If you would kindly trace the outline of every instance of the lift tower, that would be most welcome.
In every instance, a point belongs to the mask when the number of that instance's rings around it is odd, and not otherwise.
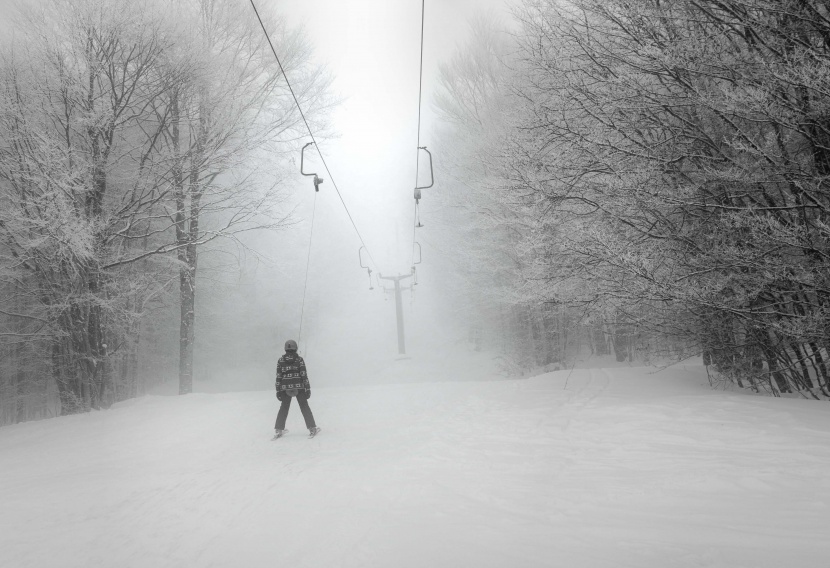
[[[413,277],[413,273],[407,274],[400,274],[396,276],[387,276],[379,275],[380,280],[390,280],[394,282],[395,288],[394,287],[395,295],[397,323],[398,345],[399,354],[404,355],[405,353],[405,346],[404,325],[402,303],[402,290],[400,282],[405,279]]]

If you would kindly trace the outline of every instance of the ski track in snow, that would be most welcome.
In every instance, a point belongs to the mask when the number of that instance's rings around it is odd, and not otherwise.
[[[766,398],[709,390],[701,367],[657,372],[645,368],[585,369],[555,372],[530,379],[316,388],[310,403],[323,433],[309,441],[298,407],[291,410],[284,439],[269,441],[278,403],[270,391],[175,397],[145,397],[102,412],[0,428],[0,567],[252,567],[282,565],[293,567],[684,567],[826,567],[830,558],[826,529],[830,516],[830,407],[821,402]]]

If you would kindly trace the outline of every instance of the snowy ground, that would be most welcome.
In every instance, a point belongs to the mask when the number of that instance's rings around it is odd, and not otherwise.
[[[324,432],[307,440],[298,408],[292,408],[287,438],[269,442],[277,403],[271,391],[143,398],[103,412],[0,428],[0,564],[4,567],[408,567],[771,567],[824,567],[830,565],[830,405],[821,402],[773,399],[710,390],[700,367],[652,373],[649,368],[574,369],[564,390],[568,370],[529,379],[315,388],[310,404]]]

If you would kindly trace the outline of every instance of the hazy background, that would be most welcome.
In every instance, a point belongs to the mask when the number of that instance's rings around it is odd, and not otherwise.
[[[773,393],[828,398],[825,274],[829,274],[824,203],[793,209],[809,183],[815,196],[825,195],[826,143],[798,125],[815,123],[812,98],[825,105],[827,76],[785,54],[806,35],[819,43],[827,34],[812,2],[791,3],[809,32],[792,27],[774,2],[758,0],[759,9],[713,15],[695,4],[568,2],[553,0],[428,1],[422,29],[421,1],[256,0],[332,170],[326,172],[312,148],[307,165],[325,178],[319,195],[299,171],[300,147],[309,140],[247,0],[31,0],[20,5],[49,7],[11,18],[11,0],[0,0],[3,151],[0,155],[0,424],[86,411],[146,392],[161,381],[170,392],[206,391],[272,388],[275,363],[287,338],[298,340],[315,385],[489,377],[494,366],[514,376],[576,365],[587,357],[612,357],[617,363],[668,362],[700,356],[727,383]],[[398,357],[394,300],[358,263],[361,243],[374,274],[411,276],[415,244],[423,260],[403,295],[408,357]],[[416,148],[423,143],[436,154],[435,187],[423,191],[422,230],[413,225],[415,174],[427,185],[427,161]],[[654,50],[650,38],[669,23],[682,34]],[[761,58],[752,37],[778,38],[780,46]],[[693,147],[698,140],[718,140],[716,162]],[[181,153],[179,127],[183,115],[193,151]],[[676,78],[675,69],[687,69],[706,89]],[[714,207],[700,200],[702,187],[717,188]],[[141,101],[123,95],[127,78],[143,95]],[[697,14],[709,27],[686,26],[688,12]],[[733,70],[711,84],[710,66]],[[191,181],[186,192],[178,173],[187,162]],[[423,86],[418,83],[423,28]],[[796,109],[780,95],[808,102]],[[134,103],[135,113],[120,110],[121,103]],[[100,153],[99,136],[111,140]],[[681,168],[668,177],[666,163]]]
[[[257,0],[258,10],[283,15],[292,26],[302,27],[314,48],[312,62],[325,66],[333,78],[332,94],[340,101],[330,116],[330,132],[315,133],[338,188],[373,258],[373,290],[369,291],[369,278],[357,259],[361,243],[320,161],[309,147],[307,168],[326,178],[317,199],[300,350],[306,356],[313,384],[342,384],[371,380],[429,380],[459,377],[461,368],[469,370],[467,330],[453,319],[451,300],[439,287],[440,247],[453,247],[431,235],[430,208],[442,186],[440,177],[433,188],[422,191],[421,220],[425,226],[414,234],[423,251],[416,289],[403,292],[408,360],[398,356],[394,295],[384,293],[374,276],[410,273],[413,252],[414,214],[422,2],[415,0]],[[271,388],[277,358],[286,339],[298,338],[314,195],[311,178],[300,176],[300,154],[296,154],[295,175],[284,182],[285,208],[294,210],[294,224],[287,230],[246,235],[241,246],[226,243],[201,250],[197,300],[194,391]],[[431,134],[436,121],[432,106],[440,62],[447,60],[470,34],[469,21],[485,13],[508,19],[510,0],[427,0],[425,11],[420,145],[431,147]],[[151,382],[158,378],[167,382],[159,391],[176,392],[178,365],[178,309],[172,305],[149,321],[145,338],[162,347],[142,373]],[[39,0],[0,0],[0,30],[15,34],[9,13],[13,4],[31,5]],[[426,154],[421,156],[421,186],[429,182]],[[239,8],[256,18],[248,0],[239,0]]]
[[[416,152],[417,143],[421,2],[378,0],[291,0],[276,2],[258,1],[259,10],[275,10],[286,16],[291,24],[303,27],[314,47],[313,61],[325,65],[334,78],[333,93],[342,100],[331,116],[333,136],[321,141],[320,145],[335,181],[376,264],[371,269],[388,275],[411,272]],[[467,331],[452,318],[452,310],[436,279],[440,253],[430,239],[430,201],[441,188],[441,179],[422,194],[421,227],[414,236],[423,248],[423,264],[418,265],[418,286],[403,294],[408,360],[398,361],[394,295],[383,293],[374,279],[372,292],[366,270],[359,267],[358,251],[361,245],[329,178],[318,195],[300,349],[307,359],[313,384],[341,384],[370,380],[430,380],[458,377],[462,369],[469,369]],[[238,280],[204,290],[197,318],[196,389],[263,388],[271,385],[274,365],[286,338],[298,337],[314,190],[311,178],[300,176],[298,154],[296,177],[288,182],[290,199],[296,207],[296,226],[281,233],[252,235],[247,242],[266,259],[243,253]],[[483,13],[510,15],[504,0],[445,0],[425,2],[421,145],[429,147],[435,116],[431,103],[440,62],[447,59],[469,34],[469,20]],[[309,148],[307,169],[328,178],[317,156]],[[429,174],[424,154],[421,163],[421,185],[428,184]],[[240,1],[240,9],[251,10],[248,2]]]

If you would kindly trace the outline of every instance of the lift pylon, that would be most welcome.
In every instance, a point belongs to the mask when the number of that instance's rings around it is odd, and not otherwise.
[[[402,288],[400,282],[413,276],[411,272],[410,274],[400,274],[396,276],[387,276],[379,275],[379,279],[384,280],[389,280],[394,282],[394,288],[396,304],[397,331],[398,335],[398,348],[399,354],[404,355],[405,353],[405,339],[402,300]]]

